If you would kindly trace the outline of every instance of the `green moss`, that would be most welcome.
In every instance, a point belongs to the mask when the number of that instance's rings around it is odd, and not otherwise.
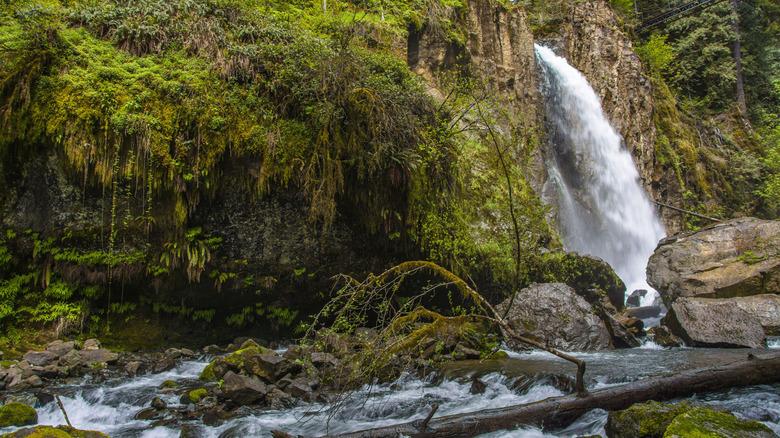
[[[167,380],[163,382],[161,386],[164,388],[171,388],[179,386],[177,385],[179,384],[174,381],[170,380]]]
[[[731,414],[717,412],[704,408],[699,408],[687,412],[676,417],[667,428],[663,438],[723,438],[739,436],[774,436],[773,431],[765,425],[755,421],[741,419]]]
[[[32,428],[26,428],[2,435],[1,438],[110,438],[101,432],[95,431],[79,430],[65,425],[56,427],[46,426],[39,426]]]
[[[675,417],[694,408],[688,401],[675,404],[669,404],[654,402],[644,404],[638,404],[621,411],[614,411],[609,413],[606,428],[608,435],[614,438],[661,438],[667,427]]]
[[[207,395],[207,390],[203,388],[201,388],[189,392],[189,398],[193,403],[197,403]]]
[[[212,381],[216,380],[216,376],[213,369],[213,362],[207,365],[204,369],[199,376],[200,381],[201,380],[207,380]]]
[[[18,426],[17,427],[36,424],[38,420],[38,415],[35,409],[22,403],[13,402],[0,407],[0,427]]]

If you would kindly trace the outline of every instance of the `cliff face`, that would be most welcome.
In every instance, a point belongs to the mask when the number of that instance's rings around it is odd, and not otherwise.
[[[490,0],[470,0],[460,19],[464,23],[468,33],[466,40],[462,45],[449,40],[442,33],[430,28],[417,32],[411,31],[408,42],[408,62],[410,69],[424,78],[436,94],[435,88],[439,82],[438,74],[461,67],[493,92],[493,97],[512,104],[506,107],[527,124],[535,124],[538,94],[533,46],[534,42],[533,35],[527,21],[525,11],[518,7],[507,7]]]

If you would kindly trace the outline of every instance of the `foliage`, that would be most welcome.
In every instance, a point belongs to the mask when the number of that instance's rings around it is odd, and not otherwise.
[[[637,53],[654,74],[659,75],[667,73],[673,66],[673,62],[676,57],[676,53],[673,47],[666,42],[668,35],[660,34],[652,34],[650,38],[636,49]]]

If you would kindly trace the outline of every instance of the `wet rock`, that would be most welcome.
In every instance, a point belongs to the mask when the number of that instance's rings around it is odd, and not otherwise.
[[[287,360],[280,356],[276,355],[269,355],[265,354],[250,357],[244,360],[244,369],[250,373],[261,377],[271,382],[275,381],[279,376],[279,365]]]
[[[167,358],[160,360],[155,362],[152,366],[152,373],[157,374],[164,372],[169,371],[175,368],[176,364],[174,360]]]
[[[684,413],[674,418],[667,428],[663,436],[665,438],[683,438],[695,436],[708,437],[772,438],[777,438],[776,434],[767,426],[759,422],[742,419],[729,413],[717,412],[711,409],[699,408]]]
[[[608,438],[662,438],[667,428],[674,418],[684,413],[707,405],[701,402],[691,401],[685,401],[676,404],[652,402],[641,404],[636,404],[625,410],[609,412],[605,428]]]
[[[742,218],[708,227],[693,233],[681,234],[662,240],[651,257],[647,269],[649,283],[658,290],[668,308],[678,297],[730,298],[735,297],[777,293],[780,289],[780,222],[761,220],[753,218]]]
[[[151,407],[157,410],[161,410],[167,408],[167,403],[159,397],[155,397],[151,402]]]
[[[82,351],[99,350],[103,347],[102,346],[99,340],[95,339],[89,339],[85,341],[84,342],[81,348]]]
[[[203,348],[203,352],[206,354],[214,355],[221,354],[225,352],[225,350],[218,346],[213,344],[207,346]]]
[[[759,348],[765,346],[765,336],[764,331],[757,319],[738,307],[734,301],[714,300],[703,298],[680,298],[674,302],[668,313],[661,321],[668,331],[683,340],[686,345],[698,347],[740,347]]]
[[[470,389],[470,393],[475,395],[479,394],[483,394],[486,390],[487,386],[484,382],[477,378],[473,378],[471,386]]]
[[[98,348],[93,348],[89,349],[82,349],[82,351],[78,352],[79,356],[79,364],[85,367],[92,367],[96,364],[104,363],[107,364],[114,364],[119,359],[119,355],[106,349]],[[84,341],[86,346],[88,341]]]
[[[626,309],[626,315],[640,319],[644,319],[657,317],[661,314],[662,310],[661,306],[655,305],[650,306],[631,308]]]
[[[145,373],[147,370],[146,364],[140,361],[131,361],[126,364],[124,368],[125,372],[131,377],[141,374]]]
[[[230,370],[224,377],[224,382],[221,388],[226,397],[238,404],[244,406],[254,404],[264,399],[268,391],[266,385],[258,380],[236,374]]]
[[[20,429],[14,432],[3,435],[3,438],[21,438],[25,437],[34,438],[109,438],[108,436],[98,431],[84,430],[77,429],[67,426],[61,425],[56,427],[48,426],[39,426]]]
[[[642,298],[647,295],[647,290],[639,289],[634,291],[627,297],[625,305],[630,308],[636,308],[640,307],[641,299]]]
[[[308,378],[300,377],[295,379],[288,385],[283,390],[295,397],[303,400],[310,401],[313,388],[309,384]]]
[[[616,348],[632,348],[639,347],[641,343],[620,321],[608,314],[602,314],[602,320],[604,323],[611,338],[613,346]]]
[[[46,351],[48,351],[55,354],[59,357],[65,355],[76,348],[75,342],[71,341],[65,342],[58,340],[52,342],[47,345]]]
[[[25,404],[17,402],[11,402],[0,407],[0,428],[12,426],[18,427],[32,425],[36,424],[38,421],[38,415],[35,409]]]
[[[291,395],[275,387],[268,395],[268,405],[270,409],[274,409],[278,410],[291,408],[295,406],[296,402],[291,396]]]
[[[571,351],[597,350],[610,348],[610,336],[602,321],[591,311],[591,307],[586,300],[576,294],[571,287],[561,283],[534,284],[519,292],[506,318],[512,328],[522,336],[527,336],[551,347]],[[521,349],[526,347],[505,335],[510,348]],[[503,313],[510,300],[506,300],[497,307],[498,311]]]
[[[208,393],[206,389],[202,388],[201,388],[191,391],[187,394],[189,402],[190,403],[197,403],[207,396]]]
[[[58,360],[59,356],[57,354],[50,351],[29,351],[23,355],[23,360],[28,362],[32,365],[40,367],[44,367],[50,365],[54,363]]]
[[[136,420],[149,421],[159,419],[164,417],[167,411],[158,409],[152,407],[148,407],[140,410],[132,417]]]
[[[780,335],[780,295],[773,295],[766,294],[762,295],[756,295],[748,297],[742,297],[727,299],[734,302],[738,307],[750,315],[756,318],[764,330],[766,335]]]
[[[455,347],[451,357],[452,359],[457,360],[479,359],[481,355],[481,352],[475,349],[467,347],[459,343]]]
[[[329,353],[315,352],[310,354],[311,361],[316,367],[320,368],[327,365],[334,366],[338,365],[338,361],[334,355]]]

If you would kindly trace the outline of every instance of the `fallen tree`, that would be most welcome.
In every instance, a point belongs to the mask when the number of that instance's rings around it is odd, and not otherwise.
[[[591,409],[618,410],[628,408],[633,404],[653,400],[658,401],[743,386],[780,382],[780,351],[758,356],[748,355],[746,360],[715,367],[685,371],[675,375],[644,380],[591,392],[586,395],[574,395],[552,398],[529,404],[480,411],[472,413],[425,419],[397,425],[338,435],[342,438],[370,438],[408,436],[414,438],[445,437],[468,437],[499,430],[511,430],[526,425],[541,427],[564,427]]]

